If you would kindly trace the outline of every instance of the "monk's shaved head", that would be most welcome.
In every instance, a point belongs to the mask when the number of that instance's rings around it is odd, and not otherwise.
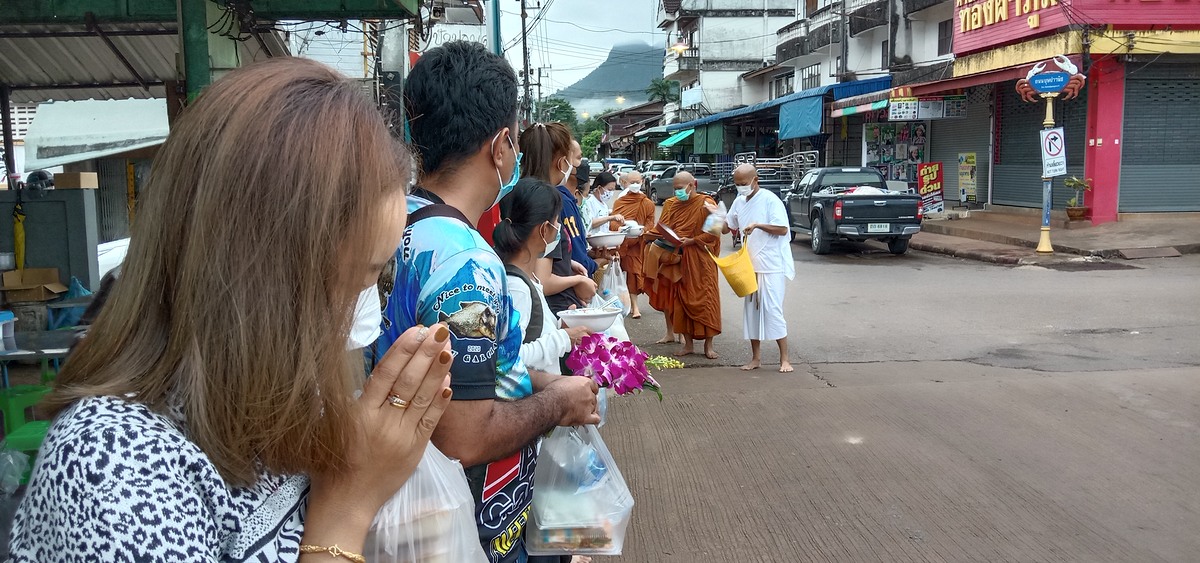
[[[674,177],[673,182],[673,186],[675,190],[684,189],[688,190],[689,194],[694,192],[696,183],[694,177],[690,172],[684,171],[679,171]]]
[[[752,164],[741,164],[734,169],[733,176],[734,183],[738,185],[750,185],[757,177],[757,170]]]
[[[627,186],[634,184],[641,184],[643,180],[641,173],[635,170],[624,173],[621,178],[622,185]]]

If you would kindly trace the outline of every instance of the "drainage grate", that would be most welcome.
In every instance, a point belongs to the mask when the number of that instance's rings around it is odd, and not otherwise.
[[[1098,271],[1111,270],[1136,270],[1141,268],[1132,265],[1105,261],[1073,261],[1069,262],[1059,262],[1039,264],[1042,267],[1049,269],[1067,272]]]

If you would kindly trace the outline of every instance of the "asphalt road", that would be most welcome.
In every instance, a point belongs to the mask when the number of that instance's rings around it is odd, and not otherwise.
[[[638,502],[622,557],[598,560],[637,562],[753,561],[976,561],[1183,562],[1200,560],[1200,256],[1101,265],[1066,260],[1043,267],[1003,267],[914,252],[897,258],[868,245],[841,246],[824,258],[810,254],[801,236],[794,248],[798,275],[789,287],[787,307],[796,373],[783,375],[766,368],[748,373],[731,368],[749,357],[741,338],[741,304],[721,282],[725,333],[718,339],[719,362],[688,357],[689,368],[660,374],[667,400],[638,396],[610,401],[610,423],[602,430]],[[630,322],[631,335],[640,345],[661,336],[661,319],[646,306],[645,319]],[[670,353],[669,346],[645,346],[652,353]],[[778,361],[769,347],[764,360]]]

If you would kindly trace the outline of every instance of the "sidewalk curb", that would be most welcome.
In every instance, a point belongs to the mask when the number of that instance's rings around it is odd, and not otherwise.
[[[953,236],[968,239],[1027,248],[1036,248],[1038,243],[1022,238],[956,227],[939,222],[927,222],[922,225],[922,231],[947,236]],[[1084,249],[1058,244],[1053,244],[1055,252],[1074,254],[1084,256],[1094,255],[1109,258],[1117,257],[1118,249]]]
[[[983,262],[1006,265],[1018,265],[1029,264],[1034,262],[1015,256],[1000,255],[976,250],[959,249],[942,245],[911,241],[910,248],[916,250]]]

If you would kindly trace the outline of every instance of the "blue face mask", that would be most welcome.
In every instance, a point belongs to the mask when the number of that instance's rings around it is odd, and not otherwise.
[[[677,189],[673,192],[675,196],[680,202],[687,201],[689,197],[689,192],[685,189]]]
[[[497,167],[497,176],[501,186],[494,202],[493,207],[499,203],[501,199],[512,192],[520,178],[520,165],[523,157],[523,153],[517,152],[515,148],[512,144],[511,138],[506,137],[516,156],[513,172],[508,183],[504,182],[500,174],[500,171]],[[491,143],[492,147],[499,137],[500,133],[498,132]]]

